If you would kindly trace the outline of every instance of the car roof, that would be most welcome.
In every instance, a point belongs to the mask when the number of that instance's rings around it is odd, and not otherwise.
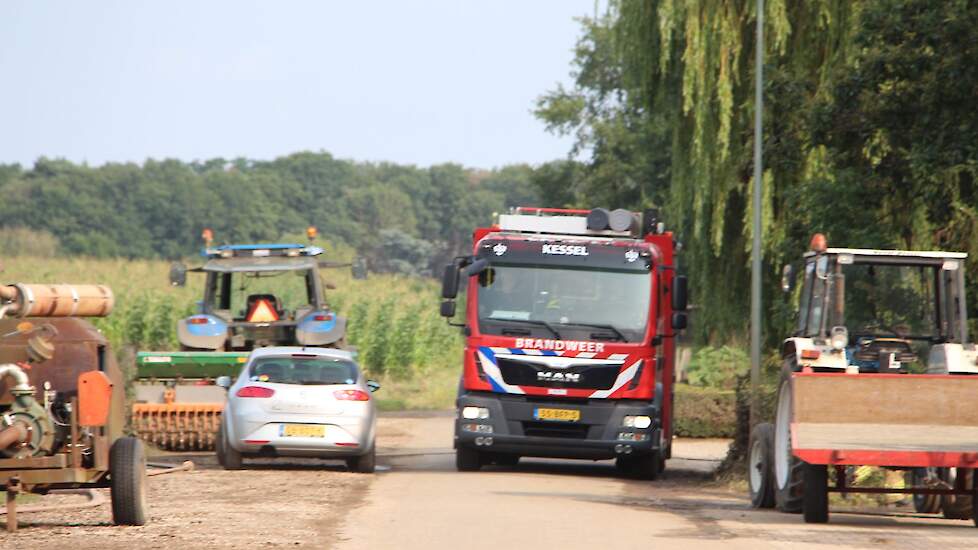
[[[290,346],[277,346],[273,347],[265,347],[256,349],[251,352],[248,362],[250,363],[259,358],[273,356],[288,356],[293,354],[314,355],[328,358],[355,361],[350,351],[332,348]]]

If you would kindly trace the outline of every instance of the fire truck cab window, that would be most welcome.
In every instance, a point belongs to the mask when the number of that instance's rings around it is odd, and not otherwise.
[[[481,331],[494,334],[515,330],[551,337],[547,324],[558,329],[559,337],[566,339],[591,339],[591,333],[611,331],[614,338],[629,341],[639,341],[644,337],[648,316],[651,279],[648,272],[630,272],[605,270],[497,265],[486,270],[479,275],[478,304]]]

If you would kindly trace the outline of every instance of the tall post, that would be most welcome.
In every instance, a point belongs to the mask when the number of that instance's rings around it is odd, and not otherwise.
[[[753,232],[751,282],[751,318],[750,329],[751,381],[750,426],[758,422],[758,391],[760,379],[761,347],[761,275],[762,263],[761,238],[762,224],[761,220],[763,173],[762,152],[763,80],[764,42],[763,33],[764,0],[756,0],[755,89],[754,167],[753,176],[754,181],[753,192]]]

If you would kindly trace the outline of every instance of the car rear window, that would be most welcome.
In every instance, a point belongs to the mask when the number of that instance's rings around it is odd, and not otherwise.
[[[257,358],[250,368],[249,380],[273,383],[315,385],[350,384],[355,383],[358,377],[357,368],[353,362],[347,360],[312,356],[271,356]]]

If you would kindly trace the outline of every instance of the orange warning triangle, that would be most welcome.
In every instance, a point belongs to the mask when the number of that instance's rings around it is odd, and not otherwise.
[[[271,322],[279,320],[279,317],[272,305],[267,299],[260,299],[255,301],[250,312],[246,318],[247,322],[259,323],[266,322]]]

